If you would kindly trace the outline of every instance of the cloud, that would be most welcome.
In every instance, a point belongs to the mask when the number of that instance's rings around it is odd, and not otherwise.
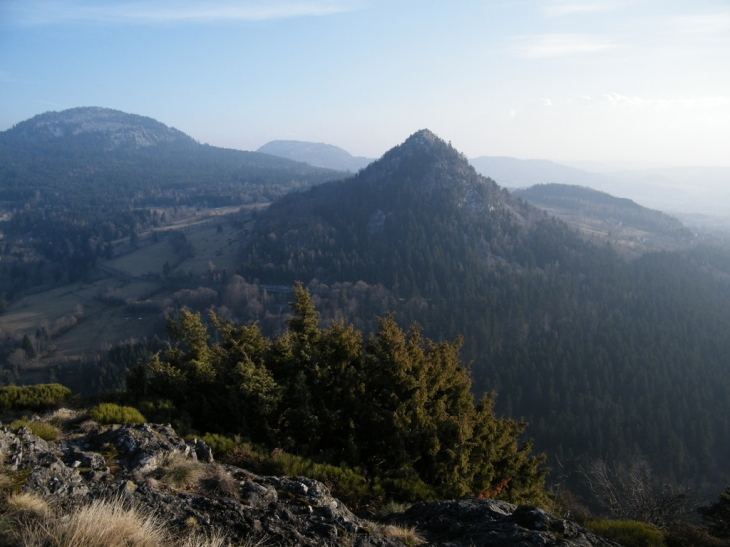
[[[553,106],[553,102],[548,98],[542,98],[541,100],[540,98],[540,103],[544,106],[548,107],[552,107]]]
[[[698,37],[704,37],[727,36],[730,32],[730,11],[710,14],[705,14],[689,15],[674,17],[669,20],[673,31],[685,35],[690,35]]]
[[[589,2],[577,0],[565,1],[551,2],[544,6],[542,10],[545,16],[550,17],[559,17],[587,13],[591,13],[609,10],[612,7],[604,3],[596,2]]]
[[[613,92],[601,96],[595,99],[591,99],[591,97],[584,96],[569,100],[568,104],[580,106],[619,108],[644,109],[682,109],[711,108],[722,107],[730,105],[730,97],[719,96],[713,97],[703,97],[672,99],[660,98],[646,99],[635,96],[628,96]]]
[[[238,21],[255,21],[312,16],[323,16],[352,11],[357,8],[351,0],[271,0],[267,2],[263,0],[247,1],[217,0],[206,2],[189,0],[174,2],[167,0],[156,0],[144,2],[134,1],[118,1],[102,3],[85,0],[68,0],[57,2],[46,0],[15,2],[7,8],[11,20],[26,25],[46,25],[72,23],[101,24],[149,24],[182,23],[205,24]]]
[[[513,38],[518,43],[513,49],[519,56],[536,59],[600,53],[619,47],[607,39],[585,34],[546,34],[534,36]]]

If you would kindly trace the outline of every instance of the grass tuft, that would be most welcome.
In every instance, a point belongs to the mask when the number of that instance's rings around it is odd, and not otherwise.
[[[42,525],[32,524],[24,524],[19,527],[19,544],[25,546],[39,546],[52,545],[56,547],[158,547],[166,544],[166,535],[161,525],[152,516],[143,517],[134,509],[125,507],[120,500],[105,501],[97,500],[72,514],[66,519],[46,519]]]
[[[210,467],[208,473],[200,483],[206,491],[216,495],[238,499],[240,495],[240,487],[239,482],[226,471],[223,466],[217,464]]]
[[[10,495],[5,502],[5,510],[8,515],[24,520],[38,520],[47,517],[50,513],[50,509],[48,503],[38,495],[29,493],[16,493]]]
[[[427,542],[419,535],[414,527],[407,527],[395,525],[379,526],[380,531],[387,537],[401,542],[408,547],[413,547],[424,544]]]
[[[169,456],[159,470],[157,478],[166,484],[174,488],[181,489],[188,489],[197,485],[205,475],[205,465],[197,461],[186,458],[179,454],[174,454]]]

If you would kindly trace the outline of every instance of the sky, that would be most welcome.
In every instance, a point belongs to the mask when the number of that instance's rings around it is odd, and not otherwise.
[[[337,144],[355,155],[378,157],[419,129],[428,128],[471,158],[484,155],[569,161],[618,162],[649,166],[730,166],[730,2],[726,0],[446,0],[144,0],[0,0],[0,131],[40,113],[84,106],[102,106],[151,117],[181,130],[202,143],[251,151],[276,138]]]

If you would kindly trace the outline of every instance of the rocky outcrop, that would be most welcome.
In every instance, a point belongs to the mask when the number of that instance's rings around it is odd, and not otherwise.
[[[235,544],[261,538],[268,545],[287,545],[381,547],[403,545],[391,528],[359,518],[333,496],[322,483],[303,477],[259,476],[239,468],[214,462],[210,449],[201,439],[188,443],[181,439],[169,425],[128,425],[107,427],[89,426],[56,442],[45,442],[23,426],[16,432],[8,428],[0,428],[0,451],[4,459],[6,472],[22,490],[40,495],[63,514],[99,498],[122,499],[146,514],[153,514],[178,530],[206,528],[224,530]],[[500,501],[467,499],[462,501],[418,503],[395,519],[413,528],[432,545],[515,546],[522,545],[606,547],[614,544],[593,536],[573,523],[558,519],[534,507],[517,507]]]
[[[431,545],[440,545],[452,547],[469,546],[497,547],[522,546],[545,546],[618,547],[615,543],[599,537],[570,521],[560,519],[536,507],[525,505],[517,507],[503,501],[484,499],[465,499],[457,501],[441,501],[415,504],[402,515],[401,521],[416,527]]]

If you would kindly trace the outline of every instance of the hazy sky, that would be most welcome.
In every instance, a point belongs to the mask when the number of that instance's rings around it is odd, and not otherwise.
[[[473,0],[256,0],[226,1],[0,0],[0,131],[41,112],[81,106],[102,106],[148,116],[184,131],[203,143],[252,150],[274,138],[336,143],[354,154],[376,157],[420,128],[429,128],[469,156],[494,155],[558,160],[634,161],[672,165],[730,165],[730,2],[726,0],[512,0],[506,1]]]

